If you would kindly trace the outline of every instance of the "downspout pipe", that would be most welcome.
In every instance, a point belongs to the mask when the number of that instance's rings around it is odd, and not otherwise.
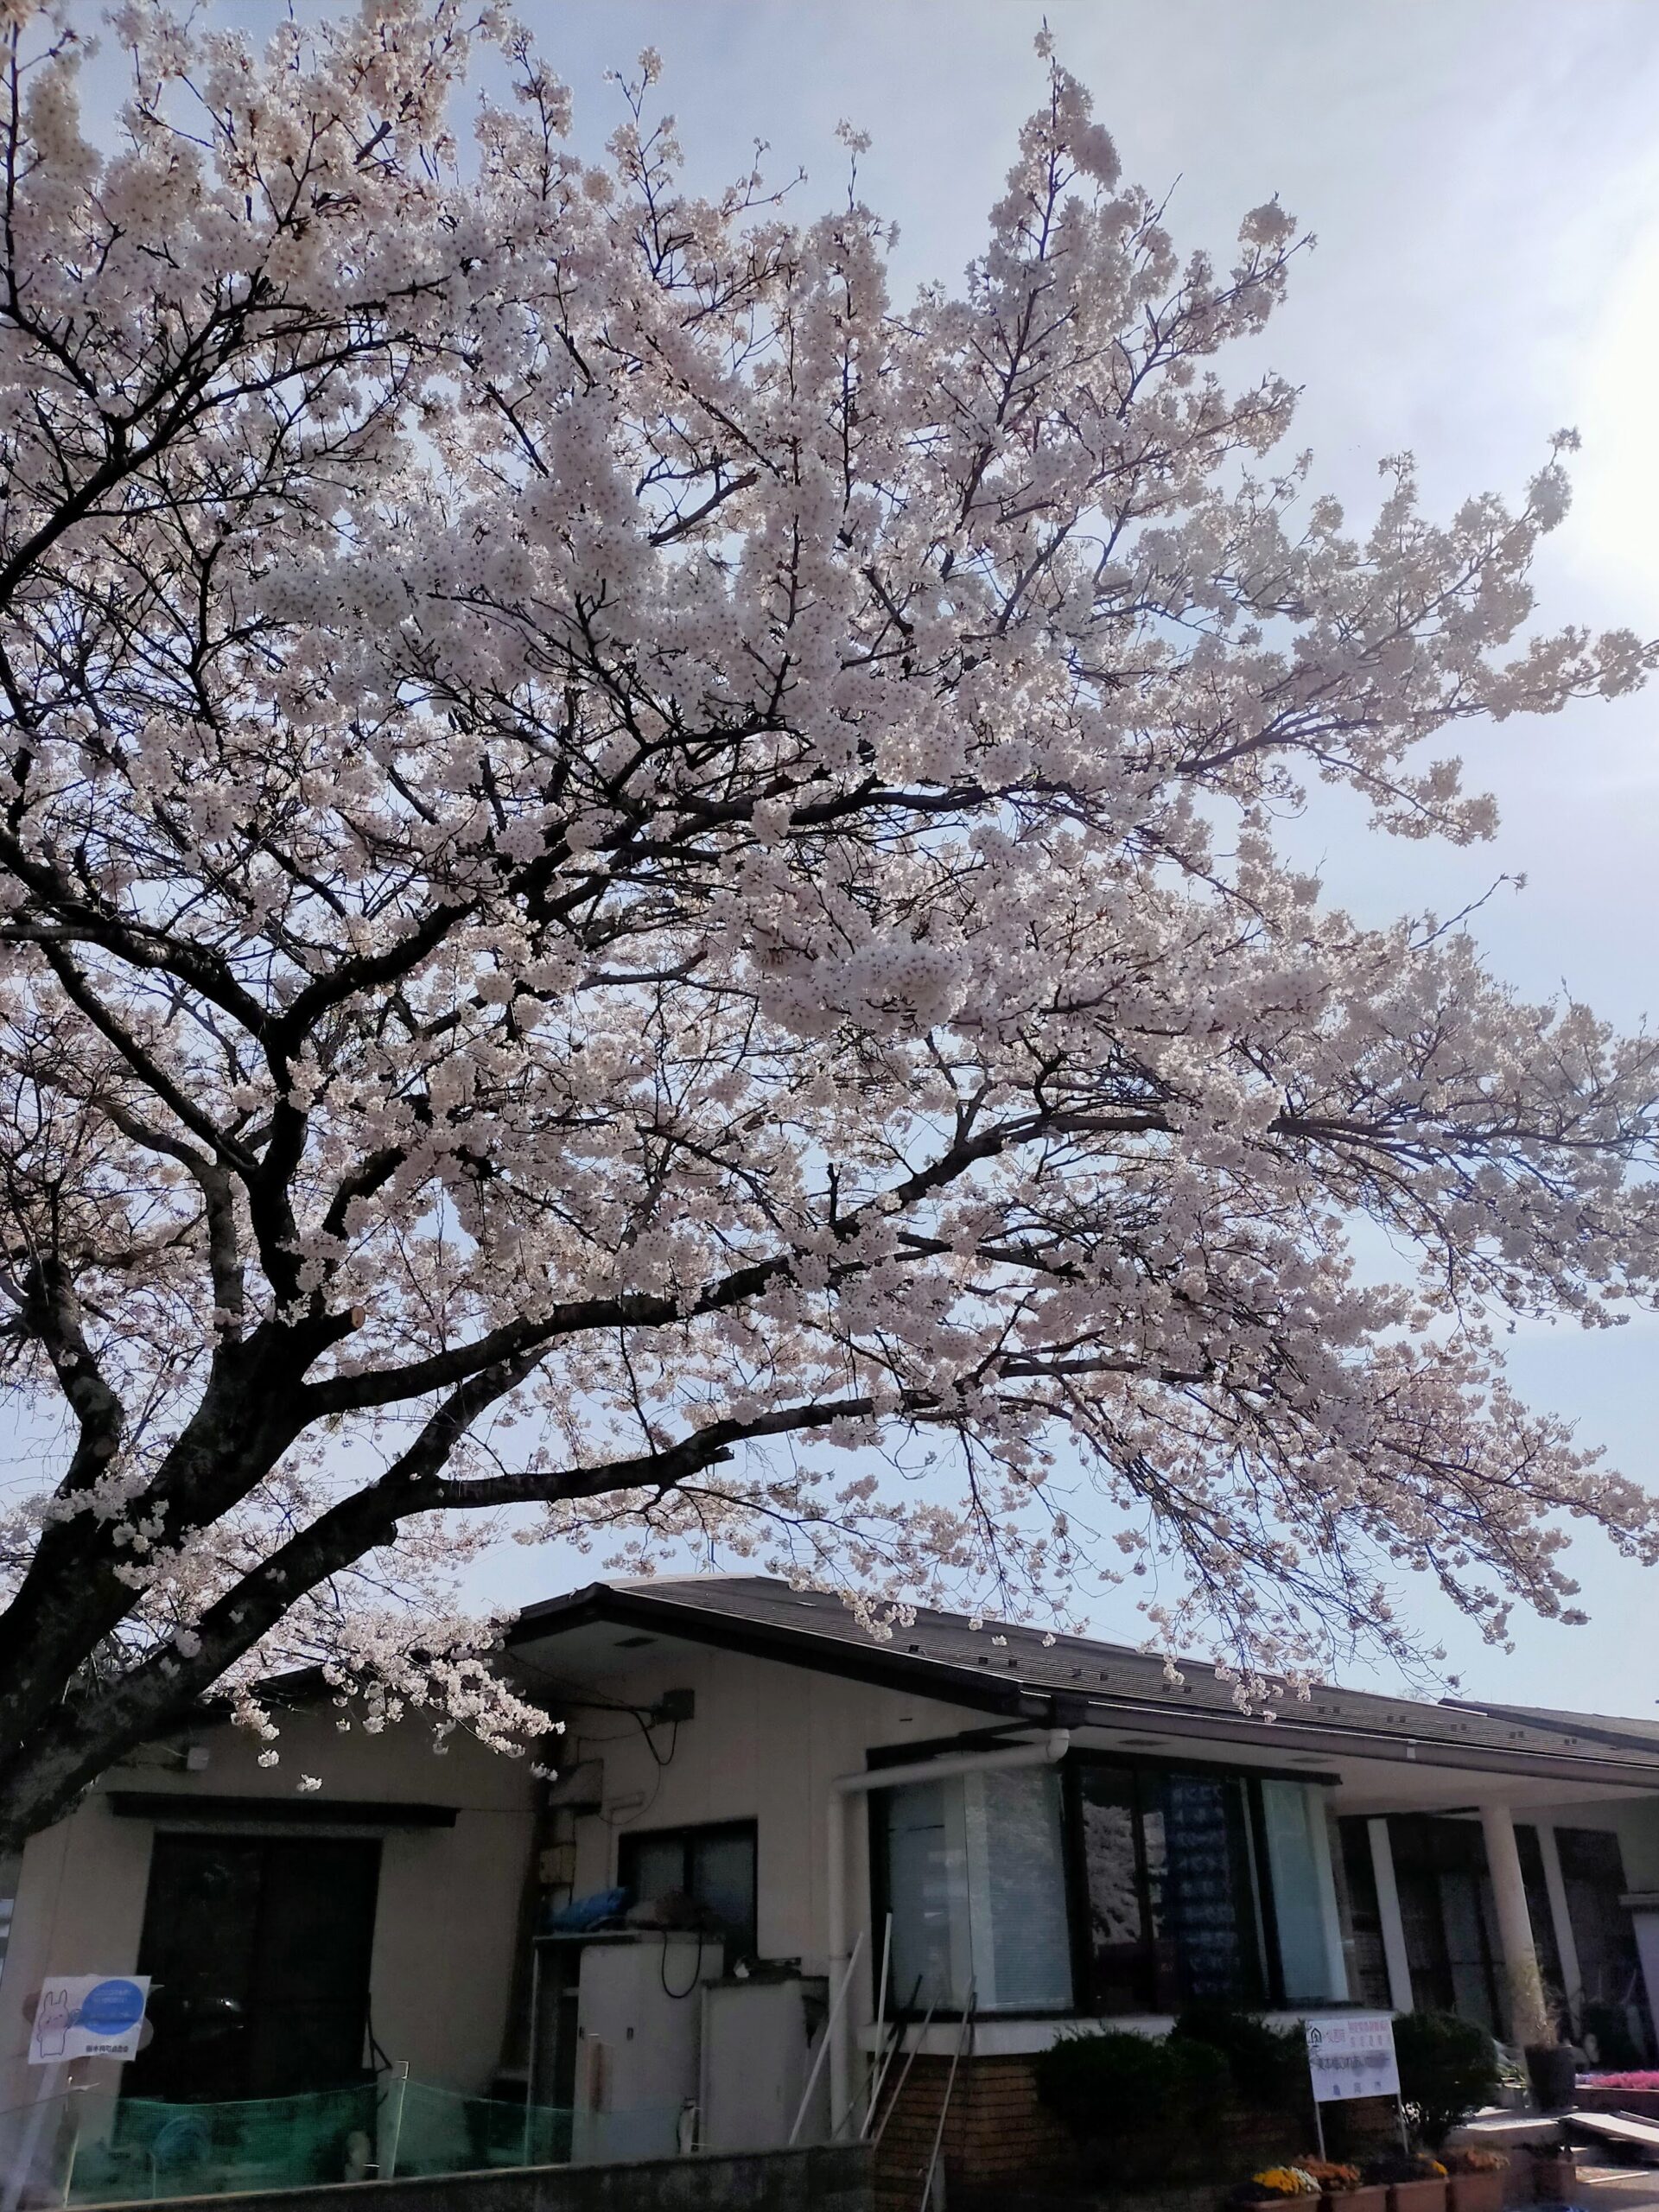
[[[849,1968],[849,1946],[848,1901],[848,1817],[851,1801],[874,1792],[916,1783],[1056,1764],[1065,1758],[1071,1742],[1069,1730],[1052,1730],[1042,1740],[992,1751],[957,1753],[834,1777],[830,1785],[827,1811],[826,1866],[829,1987],[833,1993]],[[836,2140],[852,2112],[853,2005],[849,2002],[832,2028],[830,2056],[830,2139]]]

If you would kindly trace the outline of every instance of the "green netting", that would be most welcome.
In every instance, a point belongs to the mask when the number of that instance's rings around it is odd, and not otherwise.
[[[396,2142],[385,2144],[385,2155],[399,2176],[434,2175],[487,2170],[495,2167],[566,2163],[571,2156],[572,2115],[569,2110],[464,2096],[411,2081],[403,2085],[401,2117],[388,2115],[396,2130]],[[395,2083],[388,2094],[394,2105],[398,2094]]]
[[[84,2203],[296,2187],[363,2177],[377,2162],[376,2144],[385,2091],[367,2084],[342,2090],[276,2099],[185,2105],[134,2099],[116,2102],[106,2133],[90,2129],[85,2115],[67,2201]]]
[[[0,2212],[38,2212],[45,2207],[134,2202],[307,2186],[378,2177],[441,2175],[569,2161],[572,2154],[571,2112],[466,2096],[384,2074],[377,2080],[344,2089],[268,2100],[177,2104],[74,2090],[0,2116]]]

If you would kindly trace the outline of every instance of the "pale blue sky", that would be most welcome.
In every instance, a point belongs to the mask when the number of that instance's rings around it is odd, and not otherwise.
[[[864,195],[900,224],[895,289],[927,276],[954,280],[978,245],[1022,116],[1042,89],[1031,39],[1046,15],[1065,60],[1091,86],[1131,177],[1166,191],[1178,243],[1229,247],[1241,212],[1276,193],[1319,236],[1259,353],[1306,391],[1293,445],[1313,447],[1316,480],[1362,515],[1374,498],[1379,455],[1414,448],[1429,499],[1447,505],[1475,489],[1518,490],[1563,423],[1583,432],[1579,500],[1539,574],[1545,619],[1659,630],[1659,412],[1653,391],[1659,320],[1659,6],[1635,0],[521,0],[520,10],[576,93],[579,137],[595,150],[618,115],[603,72],[656,45],[695,176],[708,182],[741,171],[759,137],[779,179],[808,168],[796,205],[810,214],[843,190],[845,157],[833,134],[843,116],[874,136],[860,175]],[[1476,778],[1498,792],[1504,820],[1497,846],[1455,855],[1368,838],[1339,807],[1296,833],[1323,864],[1331,893],[1372,919],[1407,906],[1459,906],[1506,870],[1529,879],[1486,907],[1479,931],[1500,973],[1541,995],[1565,982],[1617,1020],[1635,1023],[1656,999],[1650,953],[1659,925],[1659,688],[1643,697],[1473,735],[1465,748]],[[1476,1694],[1645,1713],[1659,1698],[1659,1644],[1648,1624],[1659,1585],[1584,1541],[1577,1556],[1593,1623],[1576,1631],[1523,1622],[1512,1658],[1484,1650],[1431,1592],[1406,1596]],[[1516,1339],[1513,1371],[1531,1398],[1570,1417],[1629,1474],[1659,1486],[1659,1322],[1642,1319],[1614,1335],[1529,1328]],[[493,1594],[528,1599],[591,1575],[593,1566],[511,1548],[487,1579]],[[1128,1601],[1098,1614],[1103,1634],[1137,1635]],[[268,0],[225,9],[251,29],[276,19]]]

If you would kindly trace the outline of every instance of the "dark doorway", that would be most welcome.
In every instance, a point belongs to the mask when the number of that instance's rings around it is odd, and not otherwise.
[[[380,1847],[378,1840],[160,1834],[156,1839],[137,1971],[152,1976],[153,2041],[125,2070],[124,2095],[186,2102],[272,2097],[348,2086],[361,2079]]]
[[[1499,2035],[1507,2032],[1506,2006],[1500,2001],[1499,1947],[1482,1831],[1477,1821],[1450,1817],[1395,1815],[1389,1817],[1389,1831],[1414,2004],[1420,2008],[1453,2012]]]

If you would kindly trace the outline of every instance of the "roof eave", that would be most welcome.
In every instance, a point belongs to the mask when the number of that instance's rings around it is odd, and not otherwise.
[[[1262,1718],[1173,1707],[1152,1700],[1036,1688],[1016,1681],[999,1682],[947,1661],[893,1651],[873,1640],[863,1647],[794,1624],[785,1626],[678,1602],[663,1592],[598,1584],[526,1609],[506,1635],[509,1646],[598,1623],[651,1628],[709,1646],[925,1696],[942,1703],[1055,1726],[1155,1727],[1160,1733],[1195,1741],[1308,1751],[1326,1757],[1361,1757],[1386,1763],[1659,1791],[1659,1758],[1637,1763],[1526,1747],[1456,1745],[1284,1717]]]

